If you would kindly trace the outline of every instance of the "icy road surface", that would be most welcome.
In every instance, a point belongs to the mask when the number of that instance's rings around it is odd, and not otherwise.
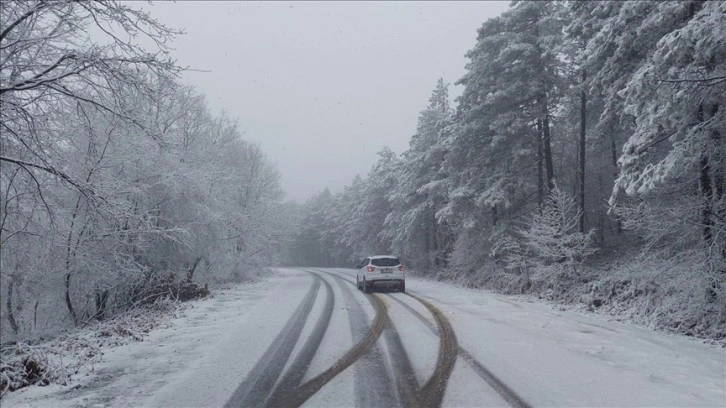
[[[406,293],[390,292],[364,294],[356,289],[354,271],[346,269],[304,269],[284,269],[267,281],[216,294],[213,299],[200,302],[170,328],[156,330],[145,341],[111,349],[81,387],[31,387],[5,397],[2,406],[95,407],[197,407],[300,406],[355,407],[423,406],[465,407],[502,406],[641,407],[645,406],[726,407],[726,351],[719,347],[611,321],[597,315],[557,311],[547,305],[409,277]]]

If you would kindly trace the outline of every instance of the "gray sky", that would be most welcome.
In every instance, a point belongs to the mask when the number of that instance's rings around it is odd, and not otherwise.
[[[212,72],[187,72],[184,79],[205,94],[213,110],[224,110],[240,119],[247,140],[258,142],[281,172],[281,183],[290,198],[300,202],[326,187],[337,193],[358,174],[364,176],[377,159],[376,152],[386,145],[399,154],[407,149],[410,137],[415,131],[418,113],[425,108],[438,77],[450,83],[452,97],[462,92],[452,84],[465,73],[465,53],[474,46],[477,30],[486,19],[498,15],[507,8],[508,2],[205,2],[182,1],[177,3],[155,2],[150,12],[161,22],[173,28],[184,28],[187,34],[176,39],[174,54],[180,64]]]

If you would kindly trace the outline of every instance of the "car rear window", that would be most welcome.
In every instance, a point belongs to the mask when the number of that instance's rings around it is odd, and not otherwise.
[[[400,264],[398,258],[375,258],[377,259],[372,259],[372,265],[377,266],[385,267],[386,266],[396,266]]]

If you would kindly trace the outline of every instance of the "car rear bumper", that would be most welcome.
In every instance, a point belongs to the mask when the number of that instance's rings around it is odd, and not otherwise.
[[[392,273],[366,273],[365,278],[367,281],[371,281],[377,283],[382,283],[386,282],[397,283],[405,280],[405,274],[398,272]]]

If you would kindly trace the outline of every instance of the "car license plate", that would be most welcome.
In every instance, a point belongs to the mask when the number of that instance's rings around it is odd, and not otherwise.
[[[383,273],[389,273],[393,272],[393,269],[391,268],[382,268],[381,271]]]

